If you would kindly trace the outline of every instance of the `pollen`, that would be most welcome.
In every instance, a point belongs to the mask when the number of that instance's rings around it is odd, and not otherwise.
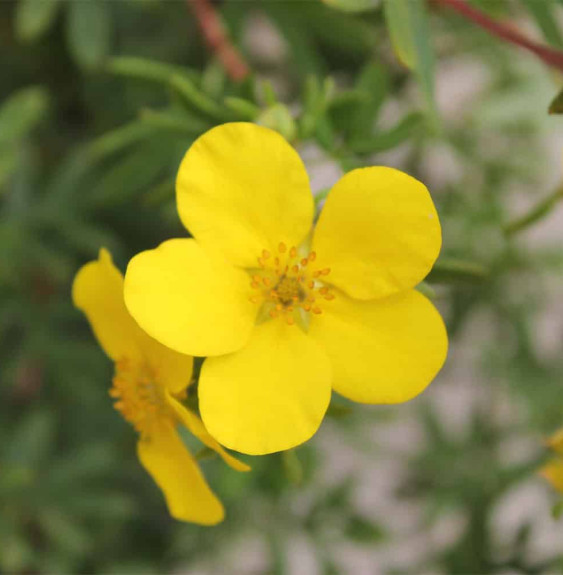
[[[163,388],[156,382],[154,374],[147,366],[124,359],[116,362],[116,369],[109,395],[115,400],[114,407],[141,435],[149,434],[155,425],[167,421],[174,421],[174,416],[166,401]]]
[[[331,302],[335,297],[331,287],[323,282],[330,273],[330,268],[318,268],[313,265],[317,257],[316,253],[312,252],[304,258],[294,246],[289,247],[281,241],[275,253],[264,249],[258,259],[259,268],[254,270],[251,274],[251,286],[255,291],[250,298],[251,302],[264,306],[265,316],[272,318],[279,318],[289,325],[293,325],[297,322],[302,324],[307,322],[309,314],[322,314],[324,302]]]

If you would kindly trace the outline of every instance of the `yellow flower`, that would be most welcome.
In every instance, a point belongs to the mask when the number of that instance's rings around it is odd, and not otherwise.
[[[98,259],[83,266],[76,275],[72,291],[74,304],[85,313],[102,348],[115,363],[115,374],[110,394],[115,400],[115,407],[139,434],[138,455],[141,462],[164,493],[170,512],[176,519],[204,524],[216,524],[224,518],[224,507],[208,486],[195,460],[188,451],[177,432],[177,424],[181,423],[207,446],[215,451],[234,469],[245,471],[250,468],[231,456],[209,435],[199,417],[184,407],[178,399],[184,396],[192,374],[193,358],[167,348],[151,338],[142,331],[128,313],[123,301],[123,277],[113,263],[109,253],[102,248]]]
[[[332,189],[313,232],[314,203],[305,169],[297,153],[278,133],[252,124],[232,123],[213,128],[197,140],[185,155],[177,176],[177,200],[180,217],[195,239],[174,239],[132,258],[126,274],[124,295],[127,308],[143,329],[165,345],[180,352],[206,357],[199,380],[200,411],[208,431],[225,446],[251,454],[263,454],[291,448],[309,439],[319,427],[330,400],[331,389],[352,400],[367,403],[393,403],[406,401],[420,393],[441,369],[447,353],[447,335],[440,315],[427,299],[413,288],[428,274],[441,248],[441,229],[436,211],[425,185],[397,170],[384,167],[359,168],[345,175]]]
[[[552,484],[554,488],[563,494],[563,458],[560,457],[563,456],[563,427],[548,440],[548,446],[556,452],[559,457],[555,457],[540,469],[540,474]]]

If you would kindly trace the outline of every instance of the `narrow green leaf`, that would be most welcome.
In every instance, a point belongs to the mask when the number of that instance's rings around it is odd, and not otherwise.
[[[128,56],[121,56],[109,59],[106,64],[105,68],[107,72],[117,75],[135,78],[159,83],[168,84],[173,76],[185,76],[193,81],[198,78],[198,74],[192,70],[186,68],[148,59]]]
[[[384,6],[387,23],[394,49],[399,59],[409,68],[415,71],[425,99],[432,125],[436,127],[438,122],[434,86],[434,55],[431,43],[431,33],[428,20],[427,7],[424,0],[385,0]]]
[[[260,113],[260,108],[252,102],[248,100],[236,97],[226,97],[224,100],[224,106],[242,118],[253,121]]]
[[[361,154],[368,154],[382,152],[396,147],[408,140],[418,133],[424,125],[423,117],[418,113],[412,113],[403,118],[395,127],[386,132],[379,133],[370,137],[353,139],[350,143],[350,149],[356,153]]]
[[[216,120],[223,122],[232,119],[232,114],[197,88],[194,83],[190,81],[187,77],[180,75],[175,75],[170,78],[170,83],[172,87],[185,102],[197,110]]]
[[[503,226],[503,230],[506,235],[510,236],[529,227],[551,213],[556,206],[563,200],[563,187],[559,187],[551,194],[537,204],[527,213]]]
[[[205,122],[195,115],[189,117],[177,110],[157,110],[144,108],[141,112],[140,117],[141,121],[150,125],[158,129],[171,131],[191,135],[198,135],[209,128],[209,124]]]
[[[470,262],[453,258],[440,258],[434,265],[427,279],[431,283],[448,283],[454,281],[480,282],[486,279],[489,274],[489,270],[480,264],[474,262]]]
[[[411,17],[409,6],[409,0],[384,0],[384,12],[388,30],[395,53],[401,62],[410,69],[414,69],[416,60],[415,47],[413,39]]]
[[[521,0],[532,16],[543,33],[546,40],[552,45],[560,47],[563,45],[563,39],[557,22],[557,18],[554,10],[555,6],[552,0]]]
[[[345,12],[358,13],[369,11],[377,9],[381,5],[381,0],[323,0],[328,6]]]
[[[21,138],[28,134],[41,120],[44,116],[47,110],[49,101],[47,93],[43,88],[34,86],[23,89],[16,92],[3,102],[0,108],[0,144],[14,144]]]
[[[15,31],[17,39],[23,42],[32,42],[37,40],[47,32],[52,26],[56,18],[59,8],[61,4],[60,0],[19,0],[16,6],[15,17]]]
[[[68,3],[66,32],[69,49],[75,61],[81,66],[87,69],[95,68],[101,65],[111,50],[112,25],[108,3],[101,0],[81,0]]]
[[[118,153],[135,143],[144,140],[155,131],[154,127],[142,121],[137,120],[115,129],[100,136],[92,141],[86,149],[86,155],[91,162],[99,161],[105,158]]]
[[[381,65],[372,62],[366,65],[363,69],[356,84],[356,89],[361,92],[367,93],[369,97],[366,101],[361,103],[354,108],[352,116],[349,121],[349,133],[355,137],[364,137],[368,136],[372,133],[378,117],[380,109],[384,102],[388,91],[388,77],[385,68]]]
[[[563,89],[553,100],[550,105],[548,110],[549,114],[563,114]]]

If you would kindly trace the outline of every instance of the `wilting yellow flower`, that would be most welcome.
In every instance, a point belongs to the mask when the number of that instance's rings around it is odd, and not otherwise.
[[[563,428],[562,428],[549,439],[548,444],[559,456],[554,458],[550,461],[540,470],[540,474],[548,480],[559,492],[563,493],[563,458],[560,456],[563,456]]]
[[[76,275],[73,286],[73,298],[75,305],[85,313],[102,348],[115,363],[115,374],[110,394],[115,400],[115,407],[139,434],[138,455],[141,462],[164,493],[171,515],[178,519],[205,524],[215,524],[224,518],[223,506],[208,486],[195,460],[188,451],[177,432],[178,423],[182,424],[208,447],[214,450],[232,467],[240,471],[249,470],[247,466],[231,456],[209,435],[198,416],[186,409],[178,399],[184,397],[192,374],[193,358],[167,348],[151,338],[140,329],[128,313],[123,300],[123,277],[113,263],[109,253],[102,248],[98,259],[83,266]]]
[[[280,135],[264,127],[243,123],[219,125],[198,139],[184,157],[177,177],[177,200],[180,217],[195,239],[174,239],[132,258],[125,277],[125,302],[132,315],[150,335],[176,351],[207,357],[199,381],[200,412],[208,431],[225,446],[247,453],[262,454],[290,448],[310,438],[319,426],[330,400],[331,388],[349,399],[367,403],[393,403],[406,401],[423,391],[442,366],[447,353],[447,335],[440,315],[425,297],[413,289],[429,272],[441,247],[441,229],[436,211],[425,185],[398,170],[382,167],[358,169],[347,174],[333,187],[313,232],[314,203],[305,169],[298,155]]]

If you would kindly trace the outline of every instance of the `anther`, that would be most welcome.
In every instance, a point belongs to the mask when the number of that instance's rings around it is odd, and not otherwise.
[[[320,271],[321,276],[322,275],[326,275],[330,274],[331,268],[325,268]]]
[[[316,257],[316,251],[315,253],[314,251],[310,253],[308,257],[309,261],[311,262],[315,261]]]
[[[297,273],[299,270],[299,266],[297,265],[293,265],[292,268],[291,268],[294,273]]]
[[[278,251],[281,253],[285,253],[287,249],[287,247],[285,243],[281,242],[280,243],[278,247]]]
[[[286,323],[289,325],[294,325],[295,321],[295,320],[292,316],[288,316],[287,318],[286,316]]]
[[[312,312],[317,315],[322,313],[322,311],[320,307],[314,307],[313,309],[312,307]]]
[[[290,250],[290,257],[295,258],[297,254],[297,249],[294,247],[293,246]]]
[[[264,277],[262,280],[263,284],[267,287],[269,287],[271,284],[271,279],[267,277]]]
[[[306,267],[308,263],[309,260],[307,258],[303,258],[300,263],[302,267]]]
[[[268,259],[271,255],[269,251],[265,249],[264,249],[262,253],[264,260]]]
[[[324,296],[324,298],[325,300],[330,301],[335,299],[335,295],[330,293],[329,293]]]

